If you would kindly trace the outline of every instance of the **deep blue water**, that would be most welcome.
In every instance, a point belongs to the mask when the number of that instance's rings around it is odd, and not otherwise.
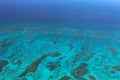
[[[0,1],[0,22],[3,24],[11,23],[15,24],[20,23],[29,23],[27,24],[34,23],[32,24],[36,23],[53,24],[59,23],[60,24],[68,24],[71,26],[76,27],[73,25],[79,25],[79,29],[81,24],[82,26],[83,24],[84,28],[98,29],[100,28],[102,30],[120,30],[120,8],[119,4],[120,2],[117,0],[114,1],[110,0],[104,0],[106,1],[100,0],[96,1],[94,0],[90,1],[86,0],[77,1],[79,0],[63,0],[59,1],[51,0],[52,1],[45,0],[37,1],[39,0],[34,1],[32,0],[26,1],[20,0],[22,1],[16,1],[14,0],[8,1],[4,0],[6,1]],[[91,26],[93,27],[90,27]]]

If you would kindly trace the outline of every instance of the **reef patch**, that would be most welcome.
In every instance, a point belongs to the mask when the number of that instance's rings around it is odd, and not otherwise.
[[[86,68],[87,66],[87,64],[85,63],[83,63],[76,68],[71,71],[71,76],[72,74],[75,78],[79,79],[82,79],[84,75],[85,75],[90,71]]]
[[[34,62],[33,62],[28,66],[26,68],[24,72],[19,75],[19,77],[22,77],[28,75],[26,74],[32,72],[32,73],[36,71],[38,68],[39,63],[47,57],[57,57],[61,54],[57,53],[51,53],[49,54],[45,54],[39,58]]]
[[[0,60],[0,73],[4,67],[8,64],[8,61],[4,60]]]

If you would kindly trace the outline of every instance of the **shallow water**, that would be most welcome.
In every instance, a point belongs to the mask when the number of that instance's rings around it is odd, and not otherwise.
[[[81,30],[73,28],[68,27],[64,28],[60,28],[56,27],[52,28],[45,26],[47,27],[25,27],[25,24],[24,27],[19,28],[15,28],[15,27],[11,28],[7,27],[2,29],[0,32],[0,79],[3,80],[85,80],[119,80],[120,78],[119,73],[120,75],[120,68],[119,64],[120,58],[119,52],[120,54],[120,48],[119,50],[120,44],[119,38],[120,33],[112,33],[100,31],[90,30]]]

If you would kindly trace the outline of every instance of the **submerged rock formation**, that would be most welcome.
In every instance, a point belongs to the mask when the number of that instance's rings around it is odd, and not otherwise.
[[[4,60],[0,60],[0,73],[2,71],[3,67],[7,65],[8,63],[8,61]]]
[[[55,70],[59,65],[60,67],[60,63],[58,62],[49,62],[47,66],[47,68],[51,71]]]
[[[111,46],[108,46],[108,48],[113,54],[117,54],[118,52],[119,51],[115,48]]]
[[[118,71],[120,71],[120,66],[113,66],[112,68]]]
[[[72,75],[76,78],[80,80],[81,78],[82,80],[83,76],[89,72],[87,68],[86,69],[87,65],[86,63],[82,63],[81,65],[71,71],[71,75]]]
[[[28,75],[27,74],[27,73],[32,72],[32,73],[36,71],[38,68],[39,63],[47,57],[49,56],[50,57],[57,57],[61,54],[57,53],[52,53],[54,54],[45,54],[39,58],[35,61],[30,64],[30,65],[26,67],[25,71],[18,76],[21,77]]]
[[[64,76],[59,80],[69,80],[72,79],[68,76]]]
[[[96,79],[93,75],[89,75],[90,80],[96,80]]]

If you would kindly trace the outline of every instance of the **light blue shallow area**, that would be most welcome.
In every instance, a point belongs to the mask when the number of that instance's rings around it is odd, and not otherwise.
[[[120,80],[120,33],[116,32],[117,33],[106,32],[91,30],[81,29],[66,27],[62,28],[58,27],[51,28],[46,26],[42,27],[24,27],[26,26],[17,28],[13,27],[13,28],[9,27],[3,28],[0,31],[0,80]]]

